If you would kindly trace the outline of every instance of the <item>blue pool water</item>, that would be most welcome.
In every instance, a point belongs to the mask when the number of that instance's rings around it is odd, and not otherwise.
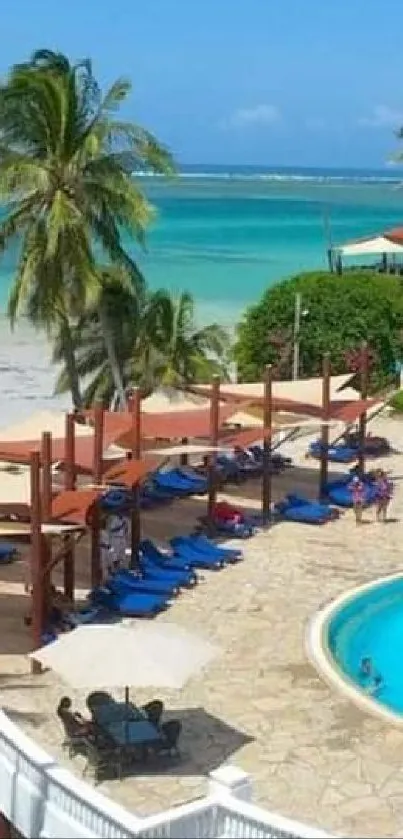
[[[382,676],[382,684],[373,697],[396,713],[403,714],[403,577],[382,583],[360,594],[341,608],[331,620],[328,631],[328,642],[330,650],[339,668],[359,687],[364,690],[369,689],[368,681],[360,675],[360,663],[363,658],[370,657],[375,671]]]

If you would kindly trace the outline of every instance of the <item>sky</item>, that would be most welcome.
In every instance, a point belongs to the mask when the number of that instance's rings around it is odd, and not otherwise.
[[[293,166],[384,167],[400,146],[393,132],[403,123],[403,0],[232,0],[23,0],[14,0],[2,10],[0,73],[4,74],[12,63],[25,59],[35,48],[46,47],[65,52],[73,59],[91,56],[98,79],[106,86],[121,75],[133,81],[133,92],[125,114],[154,131],[172,150],[178,162]]]

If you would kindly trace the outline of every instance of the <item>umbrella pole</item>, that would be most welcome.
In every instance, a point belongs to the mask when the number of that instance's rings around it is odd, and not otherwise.
[[[368,346],[367,342],[363,342],[361,351],[360,366],[360,380],[361,400],[366,400],[368,395],[368,385],[369,359]],[[360,414],[359,421],[359,443],[358,466],[358,473],[361,479],[363,478],[365,471],[365,449],[366,427],[367,423],[366,418],[366,411],[364,411]]]
[[[131,537],[130,552],[130,568],[139,568],[139,555],[141,536],[140,503],[140,489],[137,483],[132,489],[131,527],[130,528]],[[133,460],[141,460],[141,393],[139,388],[134,388],[129,403],[129,407],[132,417],[131,448],[131,456]]]
[[[329,432],[330,396],[330,357],[328,353],[323,357],[322,380],[322,419],[325,421],[321,428],[321,449],[320,470],[319,499],[323,498],[325,494],[325,488],[328,481],[328,464]]]
[[[210,444],[214,451],[210,452],[208,462],[208,507],[207,516],[209,525],[212,525],[213,521],[217,490],[216,471],[216,459],[217,455],[215,450],[218,446],[219,428],[219,421],[220,381],[219,376],[215,375],[212,381],[210,409]]]
[[[267,365],[265,369],[264,378],[264,395],[263,418],[264,443],[263,448],[263,465],[262,488],[262,514],[263,524],[268,524],[271,518],[272,484],[271,453],[272,423],[272,410],[273,406],[272,393],[272,365]]]
[[[76,486],[75,461],[75,420],[73,414],[66,414],[65,444],[65,461],[64,486],[66,491],[75,490]],[[64,557],[64,594],[72,601],[74,600],[75,578],[75,559],[74,542],[70,539],[69,544]]]
[[[104,420],[104,411],[102,403],[98,402],[95,406],[94,411],[94,439],[93,462],[93,480],[94,486],[99,486],[102,481],[103,461],[103,442]],[[92,588],[96,588],[101,582],[102,575],[100,557],[100,521],[99,508],[95,509],[91,524],[91,584]]]

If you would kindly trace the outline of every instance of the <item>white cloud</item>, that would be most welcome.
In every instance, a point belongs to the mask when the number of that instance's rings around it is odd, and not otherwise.
[[[244,128],[257,126],[262,127],[272,126],[279,123],[282,118],[280,110],[275,105],[269,104],[261,104],[248,108],[240,108],[233,112],[223,123],[223,127],[228,128]]]
[[[358,120],[358,124],[364,127],[398,129],[403,125],[403,111],[398,110],[385,105],[378,105],[373,108],[372,114],[370,116],[361,118]]]

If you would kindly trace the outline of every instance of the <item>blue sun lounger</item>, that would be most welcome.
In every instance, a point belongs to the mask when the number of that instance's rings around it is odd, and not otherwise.
[[[127,593],[115,594],[105,587],[99,587],[91,592],[91,598],[93,602],[103,606],[103,607],[111,612],[127,616],[133,616],[138,617],[154,615],[163,610],[168,605],[168,601],[164,596],[136,592],[127,590]]]
[[[358,458],[358,448],[344,445],[342,444],[333,445],[328,447],[328,460],[332,462],[341,463],[350,463]],[[320,458],[322,451],[322,445],[320,441],[314,441],[309,448],[309,453],[316,458]]]
[[[352,507],[353,503],[352,494],[350,486],[352,479],[350,475],[337,480],[329,482],[326,487],[326,494],[330,501],[338,506],[345,507]],[[364,504],[369,505],[375,502],[377,497],[377,492],[374,483],[364,479]]]
[[[16,558],[19,552],[17,548],[13,545],[9,543],[0,543],[0,564],[6,564],[12,561]]]
[[[170,540],[170,544],[174,552],[174,558],[181,557],[184,561],[188,561],[193,567],[211,570],[218,570],[225,566],[225,561],[223,558],[215,556],[203,554],[190,546],[189,544],[183,544],[180,537],[175,537]]]
[[[140,549],[142,556],[163,568],[176,571],[186,571],[190,573],[193,572],[193,567],[190,561],[186,562],[183,558],[174,556],[172,553],[168,554],[162,551],[150,540],[143,540],[140,544]]]
[[[297,495],[289,495],[282,501],[275,505],[275,510],[285,519],[289,521],[299,522],[313,524],[324,524],[337,518],[337,513],[333,510],[331,506],[307,499]]]
[[[178,585],[171,580],[163,579],[156,580],[147,576],[140,577],[133,572],[125,569],[119,569],[108,578],[106,585],[113,592],[118,593],[127,589],[152,594],[156,594],[168,597],[174,596],[178,593],[179,589]]]
[[[189,587],[194,586],[197,582],[197,577],[194,571],[191,569],[182,568],[177,570],[168,566],[164,563],[159,564],[142,552],[140,562],[142,571],[149,579],[160,580],[165,580],[179,587]]]
[[[243,558],[242,552],[238,550],[233,550],[219,547],[205,537],[197,535],[185,537],[178,537],[178,542],[182,542],[184,546],[188,545],[192,550],[197,552],[204,556],[221,559],[225,562],[233,563],[238,561]]]
[[[195,480],[190,480],[176,473],[173,469],[171,472],[159,472],[155,473],[154,480],[157,486],[179,495],[186,495],[198,493],[204,493],[207,489],[207,480],[202,478],[200,480],[197,484]]]
[[[225,547],[221,545],[217,545],[209,539],[202,533],[196,533],[198,534],[193,534],[190,538],[194,539],[198,549],[219,551],[220,553],[224,553],[226,555],[231,555],[234,557],[241,559],[243,558],[243,551],[239,549]]]

